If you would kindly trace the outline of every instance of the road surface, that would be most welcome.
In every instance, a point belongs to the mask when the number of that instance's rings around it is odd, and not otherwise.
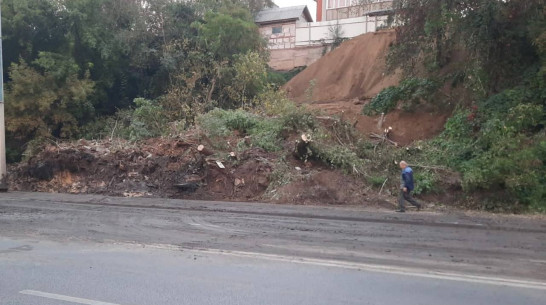
[[[471,216],[461,214],[409,213],[401,215],[382,211],[368,211],[361,208],[306,207],[259,204],[123,198],[25,193],[0,194],[0,304],[120,304],[387,304],[543,304],[546,297],[546,222],[542,218]]]

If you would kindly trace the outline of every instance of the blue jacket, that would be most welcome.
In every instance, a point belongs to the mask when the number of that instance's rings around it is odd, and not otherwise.
[[[405,187],[409,190],[407,191],[413,191],[414,189],[414,184],[413,171],[410,167],[406,167],[402,172],[401,177],[401,188]]]

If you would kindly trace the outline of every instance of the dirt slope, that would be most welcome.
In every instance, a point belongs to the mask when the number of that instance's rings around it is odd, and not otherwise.
[[[400,73],[386,74],[385,59],[389,48],[395,39],[395,31],[382,31],[375,33],[369,33],[345,42],[337,49],[326,55],[303,71],[286,84],[284,88],[290,98],[297,102],[310,104],[312,108],[322,110],[329,115],[339,115],[354,124],[356,128],[364,134],[379,133],[386,127],[392,127],[391,139],[402,145],[408,145],[415,141],[432,138],[441,132],[449,114],[445,113],[432,113],[424,109],[418,110],[410,113],[397,109],[387,114],[383,125],[379,124],[380,117],[371,117],[362,115],[362,108],[372,98],[387,87],[397,85],[401,78]],[[309,89],[313,80],[315,84],[310,98]]]
[[[385,115],[381,129],[379,126],[380,116],[369,117],[361,114],[363,105],[354,101],[338,101],[319,104],[312,104],[310,108],[319,109],[329,115],[340,115],[342,119],[353,123],[356,129],[365,135],[372,133],[376,133],[380,134],[384,128],[392,127],[393,128],[389,138],[394,141],[403,146],[409,145],[415,141],[429,139],[437,135],[443,130],[445,123],[449,116],[447,113],[437,113],[424,111],[408,112],[398,109],[392,111]]]
[[[344,43],[337,49],[326,55],[303,71],[286,84],[284,88],[292,99],[301,102],[307,102],[306,91],[309,87],[312,80],[316,82],[313,92],[312,99],[313,103],[320,102],[345,100],[355,98],[359,99],[373,97],[386,87],[398,84],[400,78],[398,74],[392,75],[385,75],[385,59],[389,46],[395,39],[395,34],[392,30],[374,33],[369,33],[358,37]]]

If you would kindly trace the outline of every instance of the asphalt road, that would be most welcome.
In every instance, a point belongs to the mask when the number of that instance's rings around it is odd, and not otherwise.
[[[97,196],[80,196],[25,193],[0,194],[0,304],[90,304],[94,305],[129,304],[448,304],[543,304],[546,297],[546,222],[539,218],[510,217],[456,214],[413,213],[401,214],[352,208],[277,206],[258,204],[186,201],[155,199],[128,199]]]

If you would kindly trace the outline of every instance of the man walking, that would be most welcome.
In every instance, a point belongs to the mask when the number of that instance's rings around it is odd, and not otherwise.
[[[416,206],[418,211],[421,209],[422,205],[415,200],[410,193],[414,190],[414,184],[413,171],[404,160],[400,162],[400,167],[402,170],[401,177],[401,181],[399,203],[399,209],[396,211],[401,213],[405,212],[405,206],[404,202],[405,200],[409,202],[413,205]]]

